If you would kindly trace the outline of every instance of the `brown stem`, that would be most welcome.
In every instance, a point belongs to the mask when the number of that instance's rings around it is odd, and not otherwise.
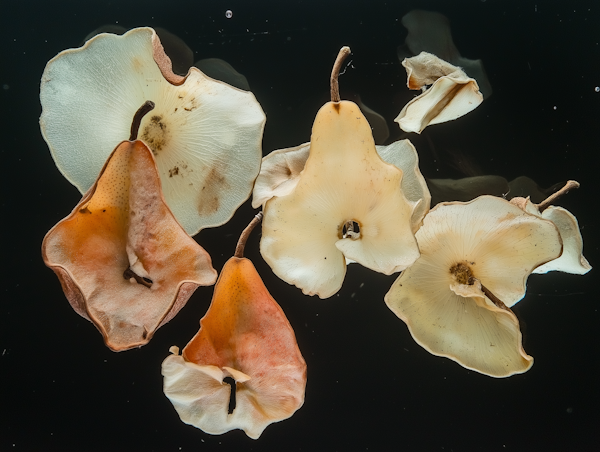
[[[558,198],[563,195],[568,193],[572,189],[579,188],[580,184],[576,181],[570,179],[565,185],[565,186],[550,196],[540,203],[536,205],[540,213],[544,210],[549,206]]]
[[[483,292],[496,306],[502,309],[509,311],[511,311],[505,304],[488,289],[479,281]]]
[[[338,81],[339,74],[341,67],[343,63],[347,57],[351,52],[349,46],[343,46],[340,50],[334,64],[332,71],[330,80],[331,100],[333,102],[340,102],[339,86]]]
[[[262,220],[263,214],[262,212],[258,212],[253,219],[243,231],[240,236],[235,250],[234,257],[243,258],[244,248],[250,234],[256,225]]]
[[[138,134],[140,125],[143,118],[146,114],[155,108],[155,103],[151,101],[146,101],[136,112],[134,115],[133,120],[131,125],[129,141],[133,141],[137,139]]]
[[[142,277],[136,274],[132,269],[128,267],[124,272],[123,274],[123,278],[128,280],[132,278],[139,284],[144,285],[144,286],[150,288],[154,282],[148,278]]]

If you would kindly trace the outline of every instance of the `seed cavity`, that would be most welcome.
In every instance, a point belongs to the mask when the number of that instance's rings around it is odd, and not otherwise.
[[[348,220],[343,224],[341,234],[341,238],[349,238],[353,240],[356,240],[360,238],[360,226],[358,222],[354,220]]]
[[[462,262],[461,263],[457,263],[450,267],[450,272],[454,277],[459,284],[468,285],[473,285],[476,280],[471,269],[466,263]]]

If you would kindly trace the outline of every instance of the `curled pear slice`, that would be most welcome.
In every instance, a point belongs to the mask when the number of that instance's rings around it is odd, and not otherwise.
[[[211,305],[202,320],[200,329],[180,354],[177,347],[171,347],[172,354],[163,361],[164,393],[173,404],[182,421],[211,434],[221,434],[234,429],[242,429],[250,438],[257,439],[268,425],[290,417],[303,405],[306,380],[306,364],[298,348],[293,330],[281,308],[269,293],[251,261],[243,257],[243,239],[234,256],[227,261],[218,279]],[[229,385],[224,379],[230,378]]]
[[[534,360],[524,351],[518,319],[510,308],[524,296],[527,277],[537,267],[558,257],[563,249],[558,229],[551,222],[526,212],[503,199],[491,196],[482,196],[468,203],[454,202],[439,204],[429,212],[416,235],[421,252],[419,259],[399,276],[385,297],[385,302],[392,311],[406,323],[415,341],[434,355],[448,357],[465,367],[493,377],[504,377],[528,371]]]

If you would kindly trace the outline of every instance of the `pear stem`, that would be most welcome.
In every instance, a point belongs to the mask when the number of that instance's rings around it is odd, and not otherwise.
[[[129,141],[137,140],[139,130],[141,122],[144,116],[149,112],[155,108],[155,103],[151,101],[146,101],[136,112],[134,115],[133,120],[131,125]]]
[[[139,284],[143,285],[146,287],[151,288],[151,287],[153,283],[149,278],[145,278],[138,275],[130,268],[129,267],[124,271],[123,276],[123,278],[127,280],[131,279],[132,278]]]
[[[481,286],[482,292],[498,307],[505,310],[511,311],[505,304],[488,289],[479,281]]]
[[[243,258],[243,256],[245,245],[248,239],[250,234],[256,225],[262,220],[263,216],[263,212],[258,212],[253,219],[243,231],[240,236],[235,250],[234,257]]]
[[[347,57],[351,52],[349,46],[343,46],[340,50],[334,64],[332,71],[330,80],[331,100],[333,102],[340,102],[339,86],[338,81],[339,74],[341,67],[343,63]]]
[[[540,212],[540,213],[548,207],[553,202],[558,198],[563,195],[568,193],[572,189],[581,187],[577,181],[569,180],[565,185],[565,186],[545,199],[545,200],[538,204],[536,206]]]

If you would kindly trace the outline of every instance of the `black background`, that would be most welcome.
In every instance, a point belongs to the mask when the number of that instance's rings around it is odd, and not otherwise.
[[[568,179],[577,179],[583,186],[558,202],[578,216],[589,263],[598,266],[598,183],[600,132],[600,14],[599,2],[547,1],[247,1],[1,1],[0,6],[0,138],[2,229],[2,296],[0,311],[0,450],[55,451],[301,450],[310,451],[591,451],[600,450],[599,339],[600,319],[595,270],[584,276],[561,274],[531,275],[525,298],[515,307],[524,329],[526,351],[536,359],[533,368],[525,374],[497,380],[465,369],[449,360],[431,355],[413,341],[405,326],[382,301],[394,279],[351,264],[342,291],[327,301],[303,296],[300,291],[275,277],[258,253],[259,233],[254,234],[245,248],[271,292],[287,314],[309,368],[305,404],[291,419],[269,426],[257,442],[239,430],[215,437],[182,423],[162,391],[160,365],[171,345],[184,346],[198,329],[198,322],[210,303],[212,287],[199,288],[178,316],[157,332],[151,343],[140,349],[116,354],[106,348],[95,328],[71,309],[55,276],[42,262],[39,246],[46,232],[75,206],[81,194],[60,175],[39,132],[39,81],[46,62],[63,49],[79,46],[85,35],[102,24],[117,23],[126,27],[161,26],[182,37],[195,52],[197,58],[222,57],[244,74],[267,116],[262,152],[308,142],[315,112],[327,99],[330,68],[341,45],[352,47],[352,63],[340,79],[342,99],[359,93],[365,103],[388,119],[393,141],[402,136],[393,119],[413,93],[407,91],[405,73],[395,55],[406,34],[399,19],[414,7],[442,12],[451,20],[454,42],[464,57],[482,59],[495,92],[478,109],[457,121],[428,128],[421,137],[410,135],[420,154],[422,171],[426,177],[463,177],[455,162],[465,160],[485,174],[498,174],[509,179],[526,174],[544,187]],[[195,238],[211,255],[217,271],[233,253],[237,237],[254,213],[246,202],[227,225],[200,233]]]

